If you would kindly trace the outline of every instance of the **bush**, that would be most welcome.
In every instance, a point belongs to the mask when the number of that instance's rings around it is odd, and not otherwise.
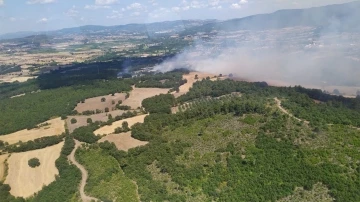
[[[71,119],[71,124],[73,124],[77,123],[77,120],[74,118]]]
[[[107,99],[103,97],[102,99],[101,97],[101,102],[105,102],[106,100]]]
[[[28,161],[28,165],[33,168],[40,166],[40,162],[38,158],[33,158]]]
[[[106,114],[108,111],[109,113],[109,108],[107,106],[105,109]]]
[[[87,121],[88,125],[89,124],[93,123],[92,119],[90,118],[88,118]]]

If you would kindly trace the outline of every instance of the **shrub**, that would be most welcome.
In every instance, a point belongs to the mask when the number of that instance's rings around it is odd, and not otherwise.
[[[71,119],[71,124],[73,124],[77,123],[77,120],[74,118]]]
[[[109,108],[107,106],[105,109],[105,112],[109,112]]]
[[[40,166],[40,162],[38,158],[33,158],[28,161],[28,165],[33,168]]]
[[[106,100],[107,99],[103,97],[102,99],[101,97],[101,102],[105,102]]]
[[[88,118],[87,121],[88,125],[89,124],[93,122],[91,118]]]

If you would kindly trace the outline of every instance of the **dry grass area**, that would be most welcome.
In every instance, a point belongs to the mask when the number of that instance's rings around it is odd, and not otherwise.
[[[332,195],[329,194],[329,190],[326,186],[321,183],[318,183],[313,186],[313,189],[308,191],[301,187],[302,188],[299,187],[295,188],[294,194],[279,200],[276,202],[331,202],[336,200],[330,196]]]
[[[55,165],[55,161],[59,158],[62,146],[63,146],[64,142],[63,142],[56,145],[42,149],[36,150],[20,153],[16,153],[11,155],[8,160],[9,170],[8,175],[6,178],[5,183],[10,185],[11,189],[10,193],[17,197],[24,197],[26,198],[31,196],[35,193],[39,191],[45,186],[56,180],[54,176],[58,175],[58,171]],[[32,168],[28,165],[28,161],[32,158],[38,158],[40,162],[40,166]]]
[[[148,142],[135,139],[131,137],[131,132],[126,132],[128,133],[112,134],[106,136],[99,140],[99,142],[103,142],[108,141],[113,143],[116,145],[117,149],[127,151],[132,148],[133,148],[146,145]]]
[[[141,105],[141,104],[144,99],[155,96],[161,94],[167,94],[170,89],[152,88],[137,88],[133,87],[133,89],[130,93],[130,97],[124,101],[122,105],[126,105],[131,107],[132,109],[136,109],[142,106]]]
[[[144,115],[142,115],[125,119],[118,121],[114,122],[113,124],[109,126],[105,126],[98,129],[99,130],[94,131],[94,134],[99,135],[106,135],[114,133],[114,130],[119,127],[122,127],[122,123],[126,121],[127,123],[128,121],[128,126],[130,127],[137,123],[143,123],[145,118],[148,115],[146,114]]]
[[[3,181],[3,180],[5,176],[6,167],[5,162],[9,155],[7,154],[3,154],[5,155],[0,155],[0,182]]]
[[[124,93],[116,93],[113,97],[110,93],[110,95],[101,96],[90,98],[85,100],[85,103],[78,103],[74,110],[76,110],[80,113],[81,113],[85,111],[94,111],[97,109],[104,111],[107,106],[111,112],[113,109],[118,102],[119,100],[124,101],[125,99],[126,94]],[[105,102],[101,102],[102,97],[106,99]],[[114,100],[114,104],[112,104],[113,102]]]
[[[11,82],[9,83],[17,81],[20,82],[25,82],[30,79],[35,78],[37,77],[29,76],[25,76],[9,75],[1,75],[0,78],[0,83],[3,82]]]
[[[0,140],[12,144],[18,143],[20,141],[25,142],[39,138],[44,137],[52,136],[57,135],[61,135],[64,131],[65,133],[65,125],[64,121],[60,118],[56,118],[43,123],[41,124],[48,123],[51,125],[44,126],[37,128],[29,130],[26,129],[9,134],[0,136]]]
[[[179,87],[179,92],[174,94],[175,97],[178,97],[188,92],[193,85],[194,83],[198,81],[207,78],[205,77],[209,77],[213,79],[214,79],[215,75],[214,74],[198,72],[191,72],[188,74],[183,75],[183,79],[186,79],[187,81],[188,82]],[[198,79],[195,79],[195,76],[198,75]]]
[[[85,115],[69,116],[68,117],[66,121],[68,128],[70,133],[74,131],[77,128],[88,125],[87,120],[89,118],[91,118],[93,122],[98,121],[104,122],[108,121],[108,115],[110,115],[114,118],[117,116],[121,115],[127,111],[120,110],[117,110],[106,113],[102,113],[86,116]],[[77,120],[77,123],[73,124],[71,123],[71,119],[74,118]]]

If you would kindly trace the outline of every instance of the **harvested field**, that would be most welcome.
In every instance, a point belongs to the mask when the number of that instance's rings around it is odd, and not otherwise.
[[[5,162],[9,155],[7,154],[3,154],[5,155],[0,155],[0,181],[4,181],[3,180],[5,176],[5,168],[6,170]]]
[[[106,113],[95,114],[93,115],[87,116],[83,115],[73,116],[68,116],[67,120],[66,121],[69,131],[70,132],[72,132],[77,128],[88,125],[87,124],[87,119],[90,118],[91,118],[93,122],[98,121],[104,122],[108,121],[108,115],[111,114],[114,119],[117,116],[121,115],[128,111],[119,110],[117,110]],[[73,124],[71,123],[71,119],[74,118],[77,120],[77,123]]]
[[[119,127],[122,127],[122,123],[125,121],[129,122],[128,123],[129,128],[130,127],[137,123],[143,123],[145,118],[148,115],[146,114],[147,115],[142,115],[126,119],[114,122],[113,124],[109,126],[105,126],[95,131],[94,132],[95,135],[106,135],[114,133],[114,130]]]
[[[103,142],[108,141],[113,143],[116,145],[117,149],[127,151],[132,148],[133,148],[146,145],[148,142],[135,139],[131,137],[131,132],[126,132],[128,133],[112,134],[106,136],[99,140],[99,142]]]
[[[43,123],[41,124],[48,123],[51,125],[44,126],[37,128],[29,130],[26,129],[9,134],[0,136],[0,140],[12,144],[18,143],[20,141],[25,142],[39,138],[57,135],[61,135],[65,130],[64,121],[60,118],[56,118]]]
[[[59,158],[62,146],[63,146],[64,142],[63,142],[56,145],[49,147],[43,149],[30,151],[21,153],[16,153],[11,155],[8,160],[9,169],[8,174],[6,178],[5,183],[10,185],[11,189],[10,193],[17,197],[29,197],[42,189],[45,184],[45,186],[56,180],[54,176],[58,175],[58,171],[55,165],[55,161]],[[32,168],[28,165],[28,161],[32,158],[38,158],[40,161],[40,166]]]
[[[213,78],[216,75],[212,74],[199,72],[191,72],[188,74],[183,75],[183,79],[186,79],[187,81],[188,82],[179,87],[179,92],[174,94],[175,97],[178,97],[188,92],[195,82],[199,81],[206,78],[207,77]],[[195,79],[195,75],[198,75],[198,79]]]
[[[115,106],[118,102],[119,100],[124,101],[125,99],[126,94],[124,93],[116,93],[113,97],[110,93],[110,95],[98,96],[99,97],[90,98],[85,100],[85,103],[78,103],[74,110],[76,110],[80,113],[84,112],[85,111],[94,111],[97,109],[104,111],[106,107],[108,107],[110,111],[114,111],[111,109],[116,107]],[[105,102],[101,102],[101,99],[104,98],[107,100]],[[116,102],[114,103],[116,104],[112,104],[112,101]]]
[[[134,87],[132,91],[130,93],[130,97],[124,101],[122,105],[126,105],[131,107],[132,109],[136,109],[141,106],[142,101],[147,98],[155,96],[161,94],[167,94],[170,89],[152,88],[136,88]]]

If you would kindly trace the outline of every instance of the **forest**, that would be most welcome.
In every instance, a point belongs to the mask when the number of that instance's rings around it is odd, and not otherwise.
[[[100,127],[125,118],[139,114],[131,111],[102,123],[90,121],[88,126],[75,129],[73,133],[65,135],[65,143],[56,165],[60,173],[56,180],[27,201],[74,201],[78,196],[77,188],[81,178],[80,171],[66,160],[74,147],[74,139],[87,143],[76,154],[76,158],[84,165],[89,172],[88,184],[85,188],[86,192],[106,202],[121,198],[126,201],[132,200],[139,196],[141,201],[277,201],[293,195],[297,186],[311,192],[317,184],[322,183],[326,190],[326,198],[341,202],[360,201],[360,152],[360,132],[356,127],[360,127],[360,100],[328,95],[320,91],[299,87],[272,87],[263,82],[254,83],[230,80],[221,80],[213,81],[205,79],[195,83],[189,92],[177,98],[170,94],[154,96],[143,100],[144,113],[150,113],[142,124],[138,123],[131,127],[131,137],[150,143],[146,145],[131,149],[127,152],[118,150],[114,144],[109,142],[97,143],[100,138],[93,133]],[[87,97],[103,95],[113,92],[129,92],[132,84],[148,83],[150,87],[170,78],[180,82],[182,72],[170,72],[129,79],[98,81],[91,85],[75,85],[44,90],[25,96],[12,99],[0,99],[1,109],[8,121],[0,118],[0,133],[34,127],[51,116],[71,115],[75,104]],[[33,142],[20,144],[19,148],[4,146],[17,151],[43,147],[55,143],[58,139],[44,138]],[[25,201],[11,196],[7,185],[0,184],[0,197],[8,201]],[[296,118],[289,115],[280,110],[274,98],[281,100],[281,106]],[[175,114],[171,113],[171,108],[177,106],[180,110]],[[125,123],[119,132],[129,130]],[[20,113],[26,115],[27,119],[21,119]],[[174,83],[171,88],[176,87],[180,83]],[[30,105],[38,110],[32,112]]]

